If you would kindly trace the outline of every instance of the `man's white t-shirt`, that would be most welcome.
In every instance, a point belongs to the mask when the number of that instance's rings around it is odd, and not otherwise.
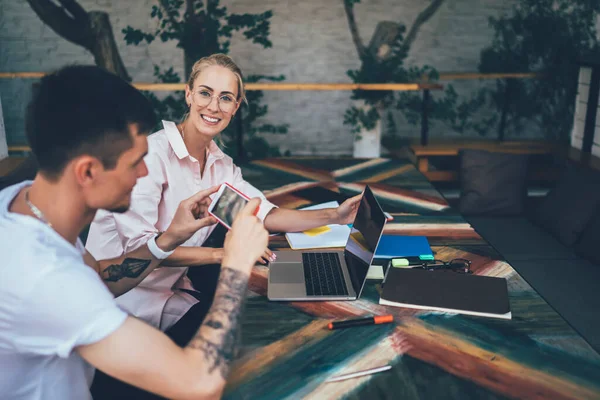
[[[75,247],[42,221],[32,217],[9,212],[8,207],[20,190],[32,182],[23,182],[0,191],[0,253],[3,259],[0,263],[0,399],[91,399],[89,389],[95,369],[80,357],[76,350],[77,346],[95,343],[107,337],[122,325],[128,315],[117,306],[113,296],[95,271],[84,263],[82,255],[85,250],[80,240]]]

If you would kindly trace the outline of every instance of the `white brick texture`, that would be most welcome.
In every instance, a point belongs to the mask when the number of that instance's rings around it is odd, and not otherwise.
[[[231,54],[246,74],[285,75],[288,82],[349,82],[346,71],[360,66],[348,27],[341,0],[264,0],[260,2],[248,0],[221,0],[229,11],[239,13],[256,13],[271,9],[274,13],[271,25],[272,48],[264,50],[258,45],[250,44],[239,33],[232,39]],[[497,16],[510,8],[514,0],[448,0],[422,28],[411,50],[408,63],[432,65],[440,71],[472,72],[477,70],[480,50],[491,43],[492,31],[488,24],[488,16]],[[343,125],[344,111],[351,105],[350,92],[277,92],[266,92],[265,100],[269,106],[268,123],[289,123],[289,133],[285,135],[269,135],[268,139],[283,151],[290,150],[294,155],[315,154],[351,154],[353,139],[349,127]],[[63,39],[42,23],[25,1],[0,0],[0,71],[49,71],[70,63],[93,63],[93,57],[83,49]],[[126,46],[121,30],[128,25],[151,31],[157,23],[148,16],[155,0],[77,0],[85,9],[105,11],[109,13],[121,55],[134,81],[152,81],[153,63],[163,67],[174,66],[181,75],[183,68],[183,55],[173,42],[163,43],[159,40],[150,45]],[[401,22],[409,27],[426,3],[421,0],[365,0],[355,6],[356,18],[363,41],[368,44],[378,22],[384,20]],[[10,144],[24,143],[24,110],[30,95],[32,79],[0,79],[6,129]],[[408,137],[419,137],[419,128],[398,120],[399,134]],[[460,93],[468,94],[480,86],[478,82],[458,82],[454,85]],[[456,135],[443,126],[433,123],[430,130],[431,137]]]

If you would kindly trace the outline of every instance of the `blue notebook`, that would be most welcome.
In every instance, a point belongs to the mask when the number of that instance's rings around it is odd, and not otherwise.
[[[426,237],[424,236],[409,236],[387,235],[383,235],[380,240],[375,253],[374,258],[379,259],[387,259],[395,257],[420,257],[423,259],[433,259],[433,253]]]

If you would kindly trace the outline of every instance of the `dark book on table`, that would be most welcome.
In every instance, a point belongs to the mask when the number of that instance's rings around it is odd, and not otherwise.
[[[418,269],[392,267],[387,271],[379,303],[383,305],[447,312],[506,319],[511,319],[511,314],[506,280],[502,278],[462,274],[451,271],[430,271]]]

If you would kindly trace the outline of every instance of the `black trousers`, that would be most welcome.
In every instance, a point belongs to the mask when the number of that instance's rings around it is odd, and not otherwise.
[[[192,282],[194,287],[199,292],[188,292],[199,300],[177,323],[165,332],[180,348],[186,346],[198,330],[212,304],[220,272],[220,264],[212,264],[188,269],[188,276]],[[91,393],[94,400],[131,399],[152,400],[164,398],[123,382],[97,370],[91,388]],[[227,229],[218,224],[202,247],[222,247]]]
[[[162,397],[138,388],[123,382],[108,375],[97,369],[93,381],[91,388],[91,393],[94,400],[111,399],[142,399],[146,400],[163,399]],[[211,305],[211,298],[202,298],[200,302],[191,307],[185,315],[173,326],[165,332],[177,345],[184,347],[193,337],[202,323]]]

